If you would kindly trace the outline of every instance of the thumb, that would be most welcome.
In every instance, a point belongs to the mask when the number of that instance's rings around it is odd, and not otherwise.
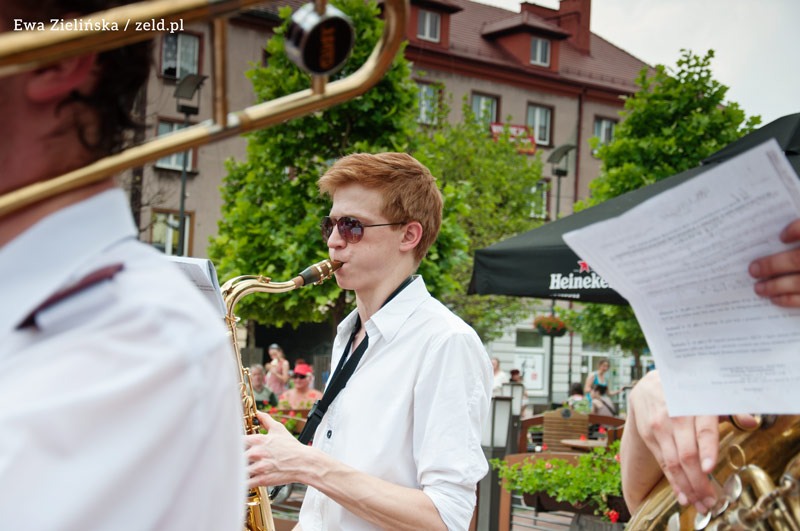
[[[744,431],[751,431],[757,429],[761,424],[761,419],[753,415],[743,414],[739,414],[730,417],[730,421],[738,428]]]
[[[276,421],[268,414],[261,411],[256,411],[256,416],[260,425],[268,431],[276,425],[282,425]]]

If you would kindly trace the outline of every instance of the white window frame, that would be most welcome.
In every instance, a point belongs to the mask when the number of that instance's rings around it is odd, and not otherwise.
[[[419,9],[418,13],[417,36],[419,39],[438,43],[441,39],[441,17],[440,13],[435,12],[423,9]]]
[[[164,36],[162,43],[161,60],[161,74],[166,78],[179,80],[187,74],[195,74],[199,73],[200,40],[200,36],[190,33],[169,33]],[[174,45],[175,59],[167,57],[168,51]],[[173,69],[174,73],[167,71]]]
[[[615,128],[618,121],[608,118],[596,117],[594,124],[594,136],[598,137],[601,145],[609,144],[614,138]]]
[[[179,239],[179,212],[168,210],[156,210],[154,209],[152,213],[151,234],[151,245],[168,256],[174,255],[177,250]],[[191,231],[192,225],[192,213],[184,212],[184,227],[183,256],[190,256]]]
[[[437,117],[439,107],[440,91],[439,86],[429,83],[421,83],[417,82],[418,92],[418,111],[417,122],[421,124],[430,125],[436,125]]]
[[[549,40],[539,37],[531,37],[531,45],[530,64],[546,67],[550,67],[550,54],[551,46]]]
[[[526,116],[526,124],[531,130],[538,146],[547,146],[551,145],[552,127],[552,116],[554,111],[549,107],[533,104],[528,104]]]
[[[484,120],[485,110],[490,109],[490,115],[488,119],[488,123],[494,123],[498,122],[498,117],[499,99],[498,97],[480,93],[473,93],[471,97],[471,107],[476,119],[480,121]]]
[[[186,167],[187,171],[193,171],[194,167],[194,151],[191,149],[184,152],[178,152],[168,155],[157,160],[155,165],[157,168],[174,170],[179,171],[183,171],[183,162],[185,153],[189,153]],[[185,123],[179,122],[167,121],[159,120],[157,126],[157,136],[162,136],[186,127]]]

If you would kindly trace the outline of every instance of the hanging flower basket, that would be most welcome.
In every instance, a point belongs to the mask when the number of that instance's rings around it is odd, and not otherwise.
[[[534,326],[540,334],[553,337],[560,337],[565,335],[568,330],[566,325],[559,317],[552,315],[542,315],[535,317],[533,324]]]

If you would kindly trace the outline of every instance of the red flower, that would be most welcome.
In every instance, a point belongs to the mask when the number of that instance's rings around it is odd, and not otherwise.
[[[607,431],[605,427],[601,426],[600,428],[599,426],[598,433],[601,434],[606,434],[607,432]]]
[[[619,463],[621,463],[621,457],[619,453],[617,453],[616,455],[615,453],[614,459]]]
[[[587,440],[587,436],[585,434],[581,434],[580,436],[580,440],[583,441]]]
[[[542,451],[547,451],[548,449],[547,444],[542,444]]]
[[[607,510],[606,515],[608,518],[612,523],[616,523],[619,519],[619,513],[615,510],[612,509],[608,511]]]
[[[553,465],[549,461],[545,463],[545,468],[549,470],[553,468]]]

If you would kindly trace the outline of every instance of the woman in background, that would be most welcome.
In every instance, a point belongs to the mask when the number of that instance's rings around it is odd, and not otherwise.
[[[266,384],[276,396],[280,396],[285,392],[290,376],[290,365],[284,354],[282,348],[277,344],[274,343],[269,346],[268,351],[271,360],[267,366],[268,370],[266,378]]]

